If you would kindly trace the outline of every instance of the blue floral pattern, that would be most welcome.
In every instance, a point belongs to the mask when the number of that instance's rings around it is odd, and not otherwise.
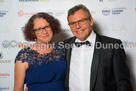
[[[58,47],[58,45],[55,45],[55,46],[51,53],[43,54],[38,53],[37,51],[32,49],[29,47],[27,47],[21,50],[16,57],[15,61],[16,60],[17,61],[28,62],[29,67],[37,66],[38,65],[51,63],[55,61],[59,61],[60,59],[64,59],[65,57],[65,50],[61,48]]]

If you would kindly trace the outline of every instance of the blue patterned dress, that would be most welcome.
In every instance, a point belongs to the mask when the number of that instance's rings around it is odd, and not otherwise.
[[[29,47],[22,49],[18,54],[16,58],[16,60],[21,60],[23,62],[28,62],[28,66],[29,66],[26,72],[25,82],[28,87],[28,91],[66,91],[64,84],[65,77],[66,73],[66,65],[65,54],[65,50],[60,48],[56,45],[55,46],[55,47],[51,53],[45,54],[41,54],[34,50]]]

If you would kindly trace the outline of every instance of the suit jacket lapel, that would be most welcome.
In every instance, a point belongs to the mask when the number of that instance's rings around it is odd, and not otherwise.
[[[90,91],[93,91],[94,86],[96,81],[97,73],[99,60],[100,53],[100,49],[97,49],[98,44],[96,42],[100,42],[100,37],[96,32],[96,39],[94,52],[92,63],[91,69],[91,73],[90,84]]]
[[[69,67],[71,56],[71,54],[72,48],[68,48],[70,49],[67,49],[66,57],[68,65]],[[69,42],[70,45],[74,43],[76,38],[77,37],[73,37]]]
[[[67,71],[66,75],[65,84],[68,91],[69,89],[69,85],[68,87],[69,83],[69,78],[70,64],[71,54],[72,48],[71,47],[68,49],[66,49],[66,53],[67,67]],[[67,43],[71,45],[72,44],[75,42],[76,37],[73,37],[72,39],[65,43],[66,45]]]

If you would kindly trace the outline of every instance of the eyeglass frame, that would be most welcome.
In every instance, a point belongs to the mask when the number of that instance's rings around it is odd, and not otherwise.
[[[33,29],[34,31],[38,31],[38,33],[42,33],[44,29],[45,30],[49,30],[51,28],[50,25],[46,25],[42,28]]]
[[[68,24],[71,28],[73,25],[73,28],[76,24],[76,23],[80,24],[82,22],[86,21],[90,19],[90,17],[86,17],[88,18],[83,18],[75,22],[70,22]],[[70,25],[73,23],[74,23],[72,26]]]

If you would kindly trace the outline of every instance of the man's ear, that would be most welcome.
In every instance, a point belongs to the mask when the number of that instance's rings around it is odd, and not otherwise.
[[[93,23],[93,19],[94,18],[90,17],[90,25],[93,26],[94,22]]]

